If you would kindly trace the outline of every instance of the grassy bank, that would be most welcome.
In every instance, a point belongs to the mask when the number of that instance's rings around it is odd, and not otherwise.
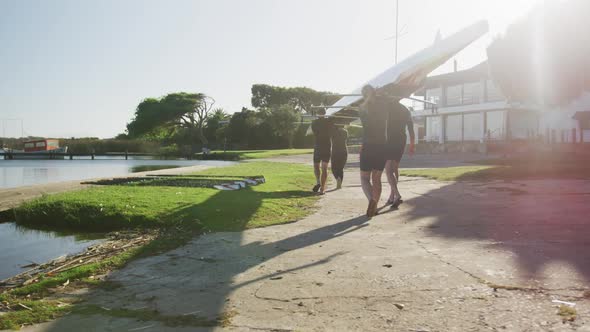
[[[278,149],[276,150],[247,150],[225,151],[227,152],[219,151],[212,151],[210,155],[205,156],[201,154],[197,155],[199,159],[226,160],[230,160],[234,161],[252,159],[260,159],[284,156],[305,154],[309,154],[313,153],[313,149]]]
[[[500,159],[496,160],[487,160],[479,162],[475,165],[454,167],[425,169],[401,169],[401,175],[406,176],[413,176],[430,178],[441,181],[479,181],[502,180],[552,179],[590,179],[590,171],[587,166],[586,162],[559,160],[536,160],[506,159]]]
[[[71,229],[87,231],[109,231],[136,227],[157,228],[180,224],[187,227],[211,230],[233,231],[251,227],[257,227],[294,220],[304,215],[315,199],[308,191],[309,183],[313,183],[313,175],[308,166],[265,162],[255,162],[220,168],[213,168],[195,174],[200,179],[219,176],[248,176],[265,175],[267,183],[237,191],[220,191],[212,188],[192,187],[190,177],[178,179],[163,185],[116,185],[95,187],[91,189],[48,196],[24,204],[15,210],[17,223],[29,226],[57,229]]]
[[[41,275],[33,283],[0,294],[0,308],[10,308],[9,312],[0,316],[0,329],[17,328],[24,324],[37,323],[52,319],[66,312],[72,311],[72,305],[65,299],[57,301],[55,291],[67,283],[69,287],[81,287],[96,286],[97,282],[93,277],[121,267],[131,260],[143,256],[163,252],[184,244],[196,234],[205,231],[234,231],[294,221],[312,212],[317,197],[309,192],[309,183],[314,182],[311,167],[284,163],[252,162],[221,168],[215,168],[165,182],[121,184],[96,187],[81,191],[51,195],[27,203],[16,209],[17,222],[35,227],[55,229],[72,229],[90,231],[106,231],[131,228],[146,228],[159,233],[156,239],[144,246],[129,250],[103,261],[75,267],[55,275]],[[215,189],[192,186],[193,179],[227,179],[258,175],[264,175],[266,183],[236,191],[220,191]]]

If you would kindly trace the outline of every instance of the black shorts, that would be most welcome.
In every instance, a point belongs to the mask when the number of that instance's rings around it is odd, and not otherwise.
[[[386,150],[386,159],[389,160],[394,160],[398,162],[400,162],[405,151],[406,145],[406,139],[407,138],[404,137],[397,139],[391,141],[387,143]]]
[[[383,171],[385,166],[386,160],[385,149],[385,145],[381,144],[363,144],[362,149],[360,155],[360,167],[361,171]]]
[[[325,162],[329,162],[331,157],[331,150],[332,149],[328,148],[315,147],[314,149],[313,158],[313,162],[316,163]]]

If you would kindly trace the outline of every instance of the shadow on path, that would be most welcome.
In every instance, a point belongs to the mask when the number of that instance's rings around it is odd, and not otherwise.
[[[81,308],[90,305],[109,309],[100,311],[99,315],[75,314],[63,318],[51,324],[45,331],[57,332],[89,330],[93,331],[128,330],[154,325],[150,330],[175,330],[174,321],[191,330],[205,329],[224,324],[225,317],[231,314],[228,299],[232,291],[266,279],[277,280],[298,271],[322,265],[345,252],[330,253],[321,258],[310,258],[309,263],[298,266],[288,266],[284,269],[264,271],[262,276],[258,273],[255,278],[235,282],[236,278],[251,269],[264,269],[267,261],[282,255],[343,236],[367,226],[367,218],[362,216],[313,229],[280,240],[255,240],[248,243],[247,232],[224,232],[207,234],[195,239],[186,246],[161,255],[135,261],[122,270],[114,272],[109,279],[112,283],[121,286],[113,290],[94,290],[85,296]],[[310,196],[308,192],[299,191],[283,192],[262,192],[255,196],[257,201],[240,201],[240,191],[221,191],[208,200],[198,205],[186,206],[173,211],[174,217],[181,219],[196,213],[203,220],[220,211],[210,208],[224,202],[229,210],[225,221],[217,227],[243,229],[248,221],[256,214],[263,201],[271,199]],[[112,314],[122,310],[142,312],[149,310],[151,318],[123,317]],[[197,317],[193,322],[186,323],[186,316]],[[266,229],[271,236],[275,227]]]
[[[417,197],[406,201],[403,205],[411,207],[404,212],[409,221],[427,218],[435,220],[427,227],[426,232],[431,235],[457,241],[462,240],[484,240],[489,250],[499,250],[512,252],[521,277],[530,280],[544,280],[544,269],[555,263],[568,265],[584,277],[586,286],[590,279],[590,206],[588,202],[590,192],[584,194],[585,188],[590,189],[588,182],[576,181],[542,180],[540,181],[521,181],[517,183],[468,183],[462,182],[450,184],[433,190],[425,190],[416,193]],[[564,270],[563,266],[554,272],[565,277],[573,277]],[[491,268],[497,268],[490,260]]]

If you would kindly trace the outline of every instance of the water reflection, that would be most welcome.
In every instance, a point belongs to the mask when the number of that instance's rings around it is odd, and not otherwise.
[[[134,172],[155,169],[153,168],[161,169],[165,167],[181,167],[197,165],[206,165],[219,166],[232,164],[231,162],[219,161],[162,160],[149,160],[145,159],[127,160],[98,160],[0,160],[0,188],[11,188],[30,185],[65,181],[90,179],[95,178],[125,175]]]
[[[0,223],[0,280],[10,277],[23,271],[22,266],[34,263],[42,263],[63,255],[76,253],[82,251],[89,246],[99,242],[101,237],[101,234],[81,235],[69,234],[50,231],[35,230],[16,225],[15,223]]]

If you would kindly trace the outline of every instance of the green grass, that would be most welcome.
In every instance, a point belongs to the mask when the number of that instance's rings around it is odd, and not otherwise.
[[[7,329],[18,330],[22,325],[26,325],[37,322],[43,322],[54,319],[64,314],[69,309],[67,305],[62,307],[52,301],[42,301],[20,300],[10,304],[19,310],[13,311],[0,316],[0,330],[9,330]],[[33,310],[31,310],[18,306],[19,303]]]
[[[313,175],[310,167],[283,163],[253,162],[226,167],[209,169],[196,174],[203,175],[246,176],[265,175],[267,183],[236,191],[220,191],[212,188],[182,187],[177,183],[172,186],[149,186],[123,185],[101,186],[82,191],[71,192],[47,196],[24,204],[15,210],[17,223],[38,227],[92,231],[109,231],[136,227],[157,228],[180,224],[191,229],[202,229],[214,231],[234,231],[292,221],[306,215],[317,198],[309,192],[309,183],[313,183]]]
[[[227,152],[219,151],[213,151],[206,159],[232,160],[236,160],[259,159],[270,158],[274,157],[294,155],[309,154],[313,153],[313,149],[278,149],[276,150],[243,150],[225,151]],[[202,154],[198,154],[199,158],[203,158]]]

